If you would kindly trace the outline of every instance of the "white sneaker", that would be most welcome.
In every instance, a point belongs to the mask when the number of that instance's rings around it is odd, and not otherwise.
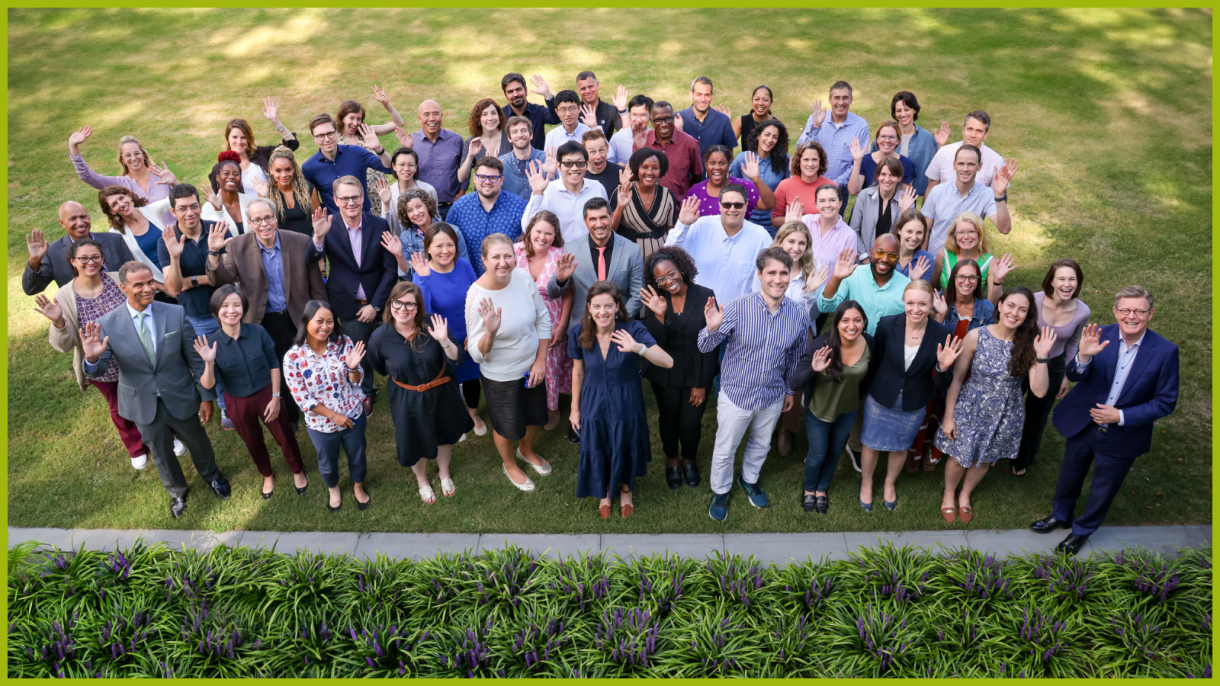
[[[850,458],[855,471],[862,473],[862,470],[859,464],[857,456],[850,447],[845,444],[844,449],[846,451]]]
[[[137,470],[141,470],[145,468],[147,464],[147,454],[145,454],[140,456],[131,458],[131,463],[133,468]]]
[[[175,456],[180,457],[186,454],[187,450],[185,446],[175,437],[173,444],[173,449]]]

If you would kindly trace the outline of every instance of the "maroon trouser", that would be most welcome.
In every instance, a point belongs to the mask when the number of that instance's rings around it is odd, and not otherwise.
[[[144,445],[141,433],[135,423],[119,415],[118,410],[117,382],[104,382],[90,379],[89,383],[96,387],[104,397],[109,407],[111,419],[118,431],[121,439],[132,458],[139,457],[147,454],[148,450]]]
[[[302,473],[302,466],[300,449],[286,414],[283,400],[277,418],[271,422],[266,422],[263,418],[265,410],[272,398],[272,389],[269,385],[249,396],[243,397],[235,397],[226,392],[225,397],[228,417],[233,423],[238,434],[246,445],[261,475],[268,478],[273,475],[268,451],[264,440],[260,423],[265,424],[280,447],[293,474]]]

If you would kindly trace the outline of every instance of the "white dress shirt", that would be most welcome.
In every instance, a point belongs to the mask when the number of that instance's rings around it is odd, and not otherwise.
[[[759,252],[771,246],[772,239],[765,229],[749,221],[744,221],[741,229],[731,238],[724,229],[720,214],[700,217],[693,225],[678,224],[667,234],[666,245],[681,247],[691,255],[699,269],[694,282],[713,290],[718,303],[723,305],[751,292],[751,280],[757,272],[755,262]]]
[[[560,221],[560,231],[566,244],[587,235],[588,230],[584,220],[583,208],[586,202],[593,197],[600,197],[609,201],[604,186],[596,180],[585,178],[581,189],[574,194],[566,188],[562,179],[558,178],[550,182],[542,195],[532,195],[522,217],[521,225],[524,233],[531,218],[539,211],[545,209],[554,213]]]

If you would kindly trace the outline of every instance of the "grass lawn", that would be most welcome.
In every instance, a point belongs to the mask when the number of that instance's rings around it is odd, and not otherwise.
[[[385,393],[368,427],[371,509],[358,513],[347,484],[344,512],[329,516],[312,446],[300,435],[313,486],[306,497],[297,497],[278,454],[276,496],[266,503],[257,495],[261,481],[237,434],[210,427],[219,462],[235,488],[232,500],[221,504],[183,461],[194,490],[187,516],[175,522],[154,468],[133,472],[100,395],[76,388],[69,358],[48,347],[45,321],[20,289],[25,233],[40,228],[57,240],[56,207],[67,198],[86,203],[96,230],[106,227],[93,190],[76,180],[65,149],[70,131],[91,124],[96,132],[82,152],[100,173],[117,174],[117,138],[135,133],[158,162],[166,161],[183,181],[201,183],[220,149],[224,121],[237,115],[251,120],[261,143],[274,133],[258,112],[263,95],[279,97],[281,119],[301,137],[310,117],[352,97],[364,102],[375,124],[387,119],[370,95],[371,83],[383,86],[412,129],[417,102],[432,97],[443,105],[447,128],[463,132],[469,106],[483,96],[502,98],[498,79],[508,71],[545,75],[554,91],[572,87],[578,70],[595,69],[608,96],[618,84],[685,107],[690,79],[704,73],[716,80],[716,102],[743,114],[753,87],[764,82],[776,92],[775,114],[795,129],[804,123],[811,100],[843,77],[857,89],[853,110],[875,124],[888,117],[892,93],[906,88],[920,96],[925,129],[950,121],[957,141],[964,112],[983,107],[994,119],[988,145],[1021,163],[1011,194],[1013,233],[993,239],[997,254],[1013,252],[1019,266],[1015,282],[1036,288],[1053,259],[1073,256],[1086,270],[1084,297],[1099,323],[1111,323],[1110,298],[1120,286],[1138,282],[1155,292],[1159,305],[1152,327],[1181,347],[1181,393],[1176,413],[1159,423],[1152,452],[1137,461],[1110,513],[1109,525],[1211,523],[1211,18],[1209,10],[590,10],[575,14],[562,10],[122,10],[10,10],[9,147],[8,482],[9,525],[34,527],[471,532],[718,532],[912,530],[946,527],[938,514],[941,474],[902,475],[898,510],[864,513],[856,503],[858,476],[844,458],[831,491],[829,516],[806,516],[799,507],[805,438],[788,459],[773,453],[761,476],[773,507],[757,511],[735,490],[727,523],[709,520],[707,480],[716,413],[709,411],[700,456],[704,486],[672,492],[664,484],[659,438],[654,434],[654,466],[640,484],[631,521],[597,519],[595,501],[574,498],[578,454],[560,429],[544,435],[537,448],[556,467],[533,494],[520,493],[505,482],[490,437],[473,438],[453,451],[457,496],[424,507],[409,472],[397,465]],[[976,528],[1015,528],[1047,513],[1065,441],[1050,427],[1037,463],[1025,479],[1013,478],[1005,463],[976,490]]]

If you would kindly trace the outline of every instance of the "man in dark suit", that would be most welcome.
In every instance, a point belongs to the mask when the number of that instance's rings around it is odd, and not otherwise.
[[[202,398],[194,382],[204,371],[204,364],[194,348],[195,332],[182,307],[154,301],[155,288],[151,270],[143,263],[130,261],[119,268],[120,287],[127,296],[127,303],[86,326],[82,340],[85,376],[96,378],[104,374],[112,357],[119,367],[118,410],[120,416],[135,422],[148,446],[164,486],[171,496],[171,514],[178,519],[185,511],[188,485],[172,446],[174,435],[178,436],[189,450],[197,472],[222,500],[230,496],[230,486],[216,465],[212,445],[201,424],[211,420],[213,391],[204,388]]]
[[[242,322],[262,325],[274,342],[276,355],[281,360],[292,346],[307,301],[326,299],[325,283],[315,262],[307,260],[310,239],[300,233],[279,231],[276,210],[270,201],[259,197],[248,204],[248,232],[236,238],[228,238],[223,228],[214,226],[208,237],[207,270],[211,284],[217,287],[224,284],[238,282],[249,303]],[[290,393],[286,391],[286,379],[281,375],[280,393],[286,400],[285,414],[296,429],[300,413]]]
[[[1067,379],[1078,382],[1054,411],[1053,424],[1068,441],[1050,516],[1032,523],[1030,529],[1038,533],[1049,533],[1058,528],[1072,528],[1072,532],[1056,549],[1076,555],[1092,533],[1100,526],[1135,458],[1150,451],[1154,420],[1168,416],[1175,408],[1179,387],[1179,352],[1177,346],[1147,328],[1153,314],[1154,296],[1141,286],[1126,286],[1117,293],[1113,310],[1118,324],[1099,327],[1090,324],[1081,335],[1077,357],[1067,362]],[[1094,466],[1090,492],[1083,515],[1075,517],[1075,508],[1090,464]]]
[[[329,274],[326,284],[327,298],[333,312],[353,341],[367,342],[380,323],[379,313],[385,306],[390,291],[397,279],[397,264],[395,256],[381,246],[382,235],[391,231],[385,219],[362,212],[363,186],[355,176],[342,176],[333,182],[333,196],[340,215],[331,217],[324,207],[313,212],[314,235],[306,259],[311,264],[325,256],[329,263]],[[366,397],[365,412],[371,414],[377,390],[368,356],[361,362],[365,370],[361,388]]]
[[[121,236],[113,233],[92,234],[89,213],[83,205],[73,200],[62,204],[59,209],[59,223],[65,230],[67,235],[49,244],[45,241],[42,231],[36,230],[27,235],[28,261],[22,277],[22,289],[28,295],[35,295],[44,291],[50,283],[54,282],[60,287],[73,280],[75,275],[67,258],[67,250],[73,243],[84,238],[92,238],[102,246],[104,263],[103,272],[116,271],[122,264],[135,259]]]

